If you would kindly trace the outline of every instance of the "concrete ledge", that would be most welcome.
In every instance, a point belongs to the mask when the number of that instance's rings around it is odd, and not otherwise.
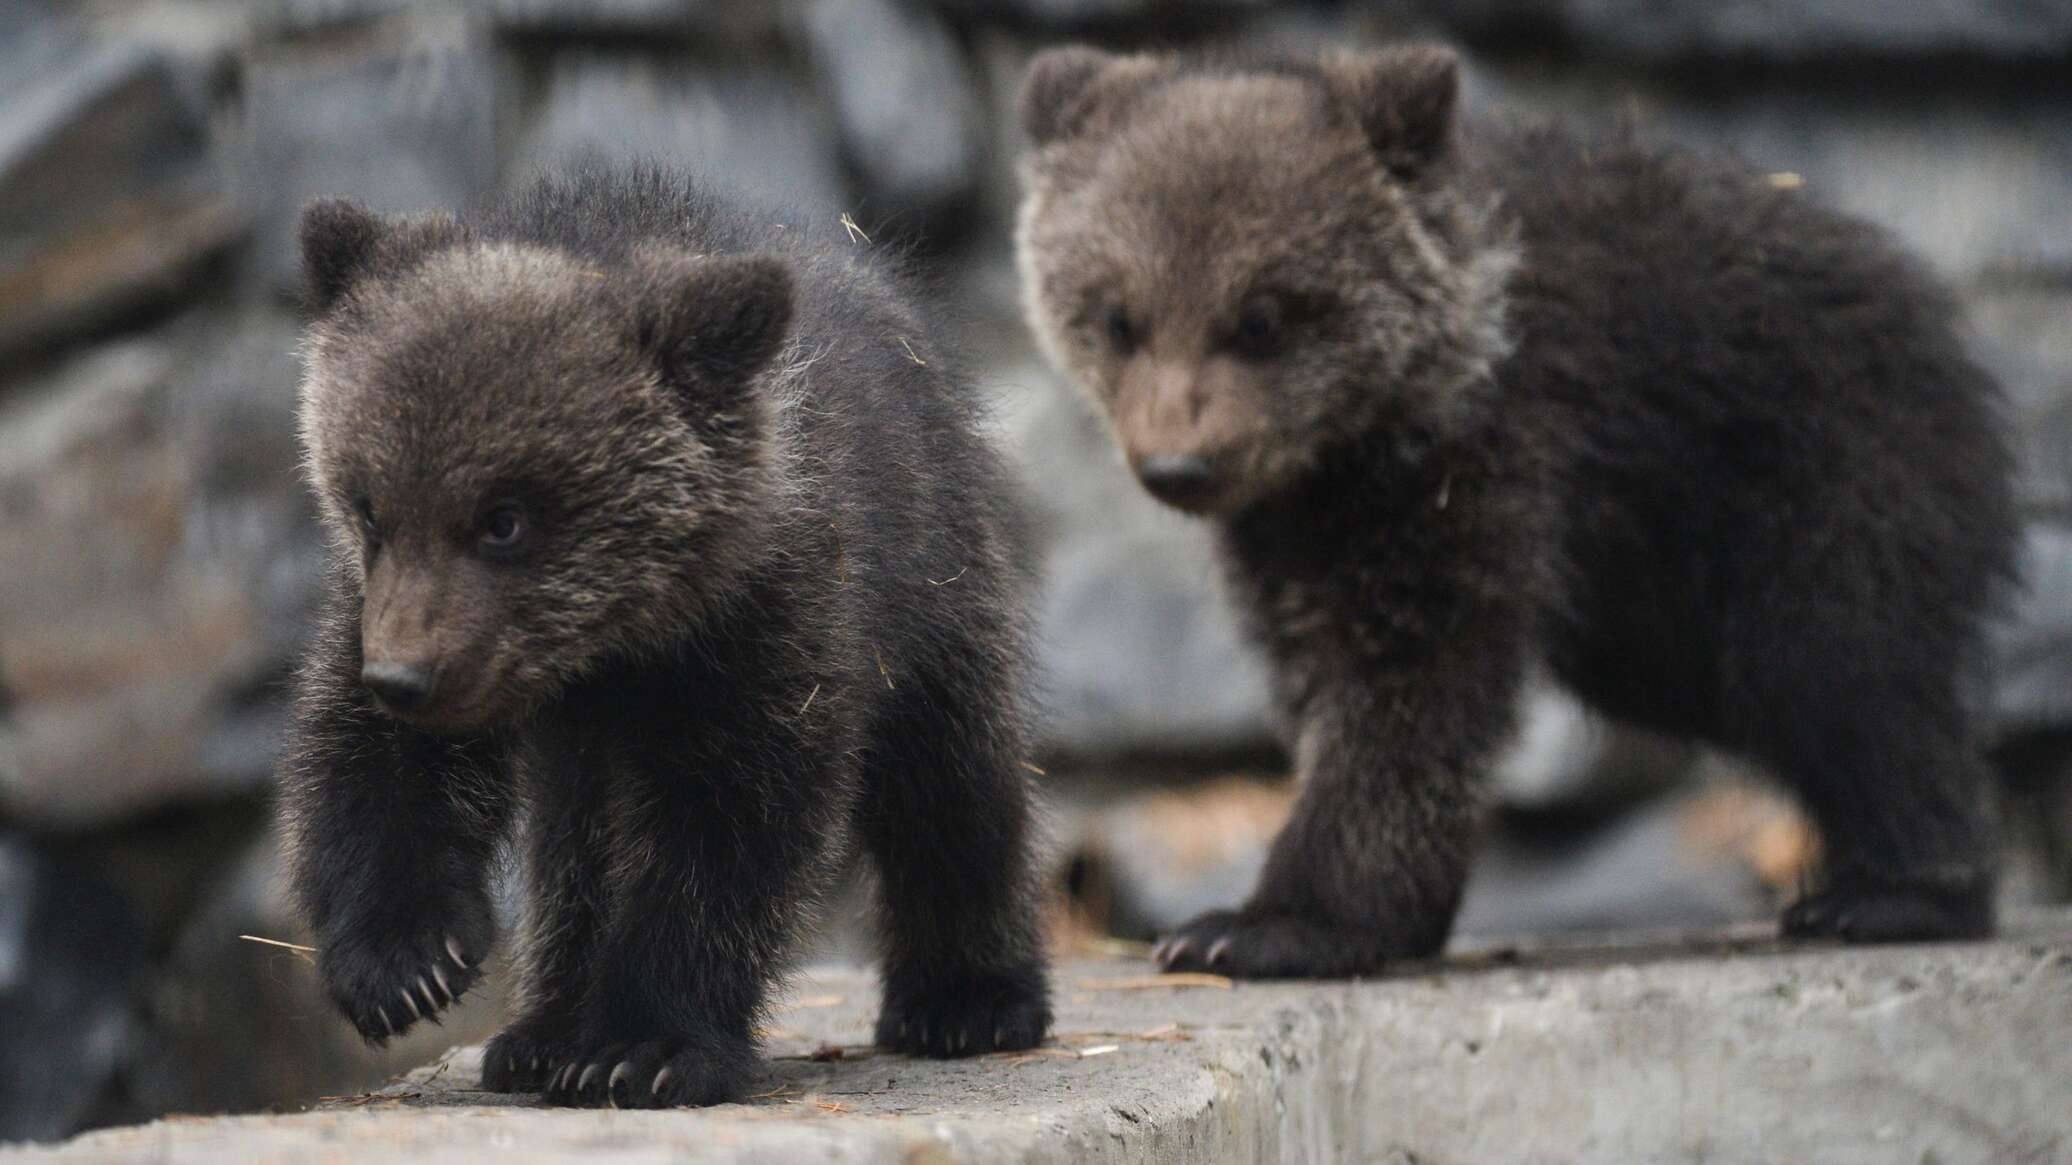
[[[699,1111],[644,1113],[550,1110],[476,1090],[479,1049],[457,1049],[381,1091],[291,1115],[173,1119],[0,1154],[16,1160],[197,1162],[328,1161],[1078,1162],[1354,1161],[1446,1165],[1489,1162],[2052,1162],[2072,1160],[2072,911],[2018,918],[1994,944],[1863,949],[1782,947],[1763,936],[1730,936],[1472,952],[1375,982],[1147,987],[1141,963],[1071,963],[1058,969],[1060,1020],[1054,1048],[945,1064],[876,1054],[866,1047],[875,988],[868,974],[818,969],[801,976],[768,1044],[772,1058],[753,1102]]]

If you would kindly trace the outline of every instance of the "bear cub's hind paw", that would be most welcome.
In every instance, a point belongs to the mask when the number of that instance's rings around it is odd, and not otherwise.
[[[976,976],[952,984],[901,984],[896,978],[888,983],[874,1039],[878,1048],[939,1058],[953,1058],[1034,1047],[1047,1036],[1052,1018],[1043,973],[1034,966],[1016,973]]]
[[[1958,890],[1918,885],[1838,881],[1835,885],[1803,897],[1785,910],[1780,929],[1786,938],[1836,938],[1852,943],[1913,942],[1977,939],[1990,936],[1994,928],[1990,881],[1977,888]]]

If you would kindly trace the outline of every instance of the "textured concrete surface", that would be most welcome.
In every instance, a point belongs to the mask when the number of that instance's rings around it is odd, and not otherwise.
[[[475,1090],[478,1049],[458,1049],[382,1090],[291,1115],[171,1119],[0,1155],[12,1160],[201,1162],[294,1161],[1158,1162],[1349,1161],[1450,1165],[1474,1162],[2064,1162],[2072,1153],[2072,911],[2017,919],[1995,944],[1877,949],[1784,948],[1762,935],[1617,940],[1527,951],[1488,947],[1372,982],[1250,985],[1147,975],[1137,962],[1074,962],[1058,969],[1060,1020],[1052,1047],[942,1064],[877,1054],[864,1045],[875,993],[868,975],[843,969],[805,972],[772,1022],[769,1062],[752,1101],[698,1112],[555,1111]]]

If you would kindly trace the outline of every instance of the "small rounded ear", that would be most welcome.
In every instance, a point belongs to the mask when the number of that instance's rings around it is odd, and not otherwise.
[[[306,295],[311,308],[320,313],[329,309],[370,262],[389,228],[382,218],[357,203],[343,199],[327,198],[310,202],[301,212],[298,228]]]
[[[1322,62],[1323,75],[1334,94],[1350,111],[1386,165],[1400,176],[1412,176],[1444,155],[1451,141],[1460,84],[1460,60],[1453,48],[1434,44],[1411,44],[1364,52],[1333,55]]]
[[[1148,54],[1118,55],[1079,44],[1043,50],[1030,60],[1017,102],[1021,126],[1033,143],[1042,145],[1088,131],[1099,119],[1099,115],[1169,67],[1167,59]]]
[[[793,310],[794,279],[787,263],[771,255],[750,255],[701,258],[680,253],[645,257],[650,279],[643,291],[642,338],[670,376],[710,382],[747,380],[773,359],[788,336]]]
[[[1070,133],[1079,107],[1094,81],[1116,58],[1113,54],[1082,45],[1073,45],[1042,50],[1031,61],[1025,73],[1018,100],[1019,121],[1032,142],[1043,144]]]

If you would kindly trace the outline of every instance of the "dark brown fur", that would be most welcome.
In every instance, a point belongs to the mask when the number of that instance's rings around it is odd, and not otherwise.
[[[309,467],[335,546],[328,611],[303,676],[283,784],[294,888],[313,928],[330,997],[376,1043],[447,1006],[473,983],[493,939],[487,891],[491,853],[515,833],[527,859],[517,1016],[485,1052],[485,1087],[544,1092],[554,1102],[650,1107],[738,1098],[753,1066],[756,1022],[797,927],[853,840],[873,859],[883,891],[885,983],[879,1044],[939,1056],[1033,1045],[1050,1022],[1029,868],[1030,818],[1019,707],[1022,581],[1004,476],[978,437],[969,394],[910,307],[852,247],[740,216],[667,171],[581,171],[471,216],[385,221],[346,203],[317,203],[302,222],[313,303],[302,417]]]
[[[1538,662],[1603,711],[1755,757],[1799,790],[1825,833],[1829,884],[1786,914],[1788,931],[1868,940],[1981,935],[1990,929],[1993,865],[1984,773],[1959,688],[2015,542],[2008,455],[1993,420],[1997,389],[1961,350],[1947,297],[1881,234],[1737,166],[1634,140],[1456,118],[1457,63],[1448,49],[1414,46],[1308,62],[1231,66],[1065,48],[1037,58],[1023,93],[1023,121],[1035,142],[1018,242],[1032,323],[1048,352],[1103,406],[1125,454],[1155,494],[1216,521],[1233,586],[1271,657],[1303,796],[1248,903],[1191,922],[1160,948],[1164,963],[1262,975],[1353,973],[1443,946],[1469,866],[1480,777],[1509,734],[1522,677]]]

